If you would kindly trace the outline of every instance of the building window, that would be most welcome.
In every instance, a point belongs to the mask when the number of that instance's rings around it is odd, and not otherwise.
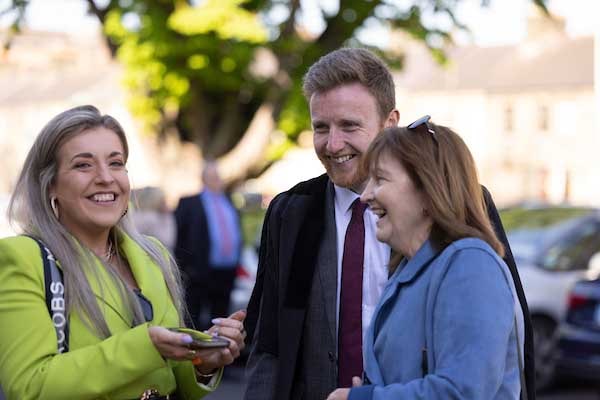
[[[538,126],[539,130],[543,132],[547,132],[549,129],[549,111],[547,106],[543,105],[539,108],[538,122]]]
[[[513,114],[513,109],[511,105],[507,105],[504,110],[504,130],[509,133],[513,132],[514,125],[513,122],[514,115]]]

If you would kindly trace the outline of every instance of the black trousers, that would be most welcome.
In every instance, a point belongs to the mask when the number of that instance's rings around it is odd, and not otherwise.
[[[190,316],[187,322],[189,326],[199,330],[204,330],[212,326],[211,319],[219,317],[227,317],[230,305],[230,298],[236,274],[236,267],[225,269],[218,269],[210,268],[208,275],[208,279],[201,281],[188,281],[186,287],[186,302]]]

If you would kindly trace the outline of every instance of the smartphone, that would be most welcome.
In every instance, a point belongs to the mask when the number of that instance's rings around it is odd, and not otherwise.
[[[169,328],[169,330],[179,333],[184,333],[189,335],[193,338],[193,342],[188,345],[189,348],[194,349],[224,348],[228,347],[230,343],[227,339],[217,336],[212,336],[206,333],[187,328]]]

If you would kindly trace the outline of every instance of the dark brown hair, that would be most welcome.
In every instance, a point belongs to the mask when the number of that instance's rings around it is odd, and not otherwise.
[[[373,171],[382,155],[389,155],[401,163],[418,189],[422,190],[426,201],[425,207],[433,221],[431,238],[435,244],[442,248],[459,239],[469,237],[480,238],[489,244],[500,257],[504,256],[504,249],[502,244],[497,238],[487,214],[481,186],[478,180],[475,164],[469,149],[459,135],[446,127],[429,123],[429,127],[435,132],[435,136],[423,125],[415,129],[394,127],[385,129],[372,142],[365,156],[363,168]]]
[[[341,48],[325,55],[310,67],[303,80],[303,89],[305,96],[309,101],[313,94],[327,91],[343,84],[359,83],[366,87],[376,100],[380,116],[384,121],[395,106],[395,85],[391,74],[384,62],[369,50],[358,48]]]

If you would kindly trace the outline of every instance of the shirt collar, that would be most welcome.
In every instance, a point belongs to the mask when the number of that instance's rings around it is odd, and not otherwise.
[[[360,195],[356,193],[349,189],[338,186],[334,184],[335,194],[335,200],[336,208],[344,213],[348,212],[352,204],[356,199],[360,197]]]
[[[213,191],[208,188],[205,188],[201,194],[201,196],[203,192],[204,194],[214,198],[217,197],[221,197],[223,196],[223,192],[217,192]]]

